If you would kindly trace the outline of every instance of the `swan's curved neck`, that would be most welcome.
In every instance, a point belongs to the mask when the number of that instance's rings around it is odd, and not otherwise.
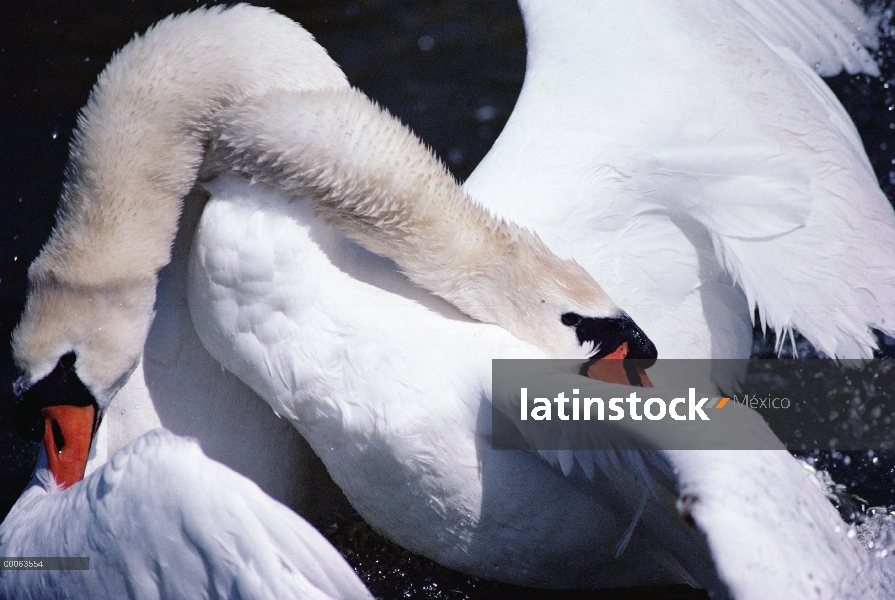
[[[228,10],[211,9],[164,20],[123,48],[104,70],[79,118],[71,146],[69,170],[54,231],[31,270],[32,279],[46,275],[87,286],[152,277],[170,260],[170,247],[175,234],[183,197],[191,190],[202,161],[212,116],[225,107],[273,88],[302,89],[348,87],[342,72],[306,32],[293,22],[270,11],[243,6]]]
[[[184,197],[193,186],[209,139],[211,116],[227,106],[275,88],[296,90],[347,87],[345,76],[312,37],[297,24],[266,9],[242,5],[227,9],[204,9],[164,20],[120,50],[101,75],[81,115],[71,145],[68,172],[53,234],[29,269],[29,291],[25,312],[12,340],[16,364],[34,381],[50,372],[61,354],[76,351],[79,377],[99,395],[109,396],[139,358],[152,317],[157,272],[168,263]]]
[[[241,5],[232,8],[203,10],[165,20],[121,50],[101,76],[80,118],[72,143],[70,169],[54,231],[28,273],[31,286],[24,316],[13,341],[17,364],[35,380],[50,372],[61,354],[75,352],[83,382],[107,400],[139,358],[152,316],[156,275],[168,262],[184,196],[192,189],[207,153],[210,168],[234,169],[307,198],[344,233],[372,251],[393,258],[414,282],[438,294],[475,318],[500,325],[547,350],[562,353],[575,338],[558,321],[564,311],[615,313],[617,309],[581,267],[558,259],[533,234],[495,219],[465,196],[440,163],[402,125],[348,86],[343,74],[310,35],[294,23],[267,10]]]
[[[435,293],[478,320],[500,324],[522,338],[548,347],[550,343],[534,334],[536,327],[520,318],[541,302],[541,296],[561,287],[569,297],[590,308],[602,293],[583,269],[555,257],[533,233],[494,217],[470,199],[434,155],[403,125],[358,92],[350,89],[299,93],[276,91],[218,113],[210,161],[314,202],[316,210],[343,233],[371,251],[392,258],[415,283]]]

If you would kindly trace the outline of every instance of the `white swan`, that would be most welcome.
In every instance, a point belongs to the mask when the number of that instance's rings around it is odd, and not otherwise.
[[[205,197],[194,195],[173,248],[173,263],[158,276],[157,315],[137,366],[106,411],[92,444],[90,470],[99,469],[86,483],[57,494],[47,478],[32,482],[0,527],[0,547],[5,556],[82,555],[92,557],[90,572],[5,572],[0,578],[0,598],[85,596],[190,597],[211,593],[244,597],[370,597],[353,572],[325,540],[304,521],[263,494],[249,482],[203,456],[195,446],[163,433],[145,433],[162,424],[199,438],[207,452],[248,476],[279,500],[306,510],[328,500],[327,485],[321,486],[312,452],[290,424],[276,417],[256,395],[206,353],[189,322],[185,294],[185,270],[191,233]],[[203,40],[216,39],[216,48],[250,57],[242,62],[243,94],[263,86],[261,64],[277,61],[267,78],[292,89],[347,85],[341,72],[304,30],[266,10],[241,7],[222,14],[219,10],[182,17],[181,33],[192,28]],[[151,295],[132,308],[144,317],[119,320],[116,335],[135,348],[141,345],[153,307]],[[76,301],[69,295],[68,303],[56,304],[43,317],[57,318],[53,327],[75,327]],[[85,456],[78,456],[73,470],[56,452],[49,453],[60,480],[78,478]],[[137,169],[168,152],[147,142],[142,155],[130,166]],[[125,133],[127,116],[111,114],[105,124]],[[99,285],[85,302],[109,300],[113,293]],[[104,325],[91,319],[105,310],[96,306],[90,315],[81,314],[82,326]],[[114,179],[115,168],[106,181],[125,195],[128,181]],[[248,40],[234,34],[235,21],[257,34]],[[66,455],[76,443],[90,439],[73,435],[64,440]],[[238,94],[234,90],[217,88],[217,102]],[[116,261],[110,260],[86,277],[102,276]],[[119,157],[113,152],[97,159],[114,163]],[[50,390],[46,402],[66,401]],[[94,421],[88,410],[83,419],[89,431]],[[65,411],[66,406],[53,406],[46,412]],[[190,528],[179,530],[177,522],[190,522]],[[45,440],[56,442],[51,427]],[[68,341],[80,336],[68,329]],[[153,179],[160,187],[173,182]],[[197,557],[207,561],[195,570]],[[76,193],[70,180],[66,194]],[[171,235],[161,245],[163,255]]]
[[[331,600],[372,598],[353,570],[323,536],[294,512],[267,497],[255,484],[204,455],[196,443],[156,429],[127,446],[77,486],[59,492],[47,468],[38,467],[34,478],[0,527],[0,552],[9,557],[87,557],[90,567],[83,570],[4,570],[0,576],[0,598],[133,598],[148,599],[216,597],[269,599],[282,598]]]
[[[134,320],[123,318],[124,326],[113,333],[132,345],[129,354],[143,353],[135,369],[108,408],[98,430],[89,471],[132,440],[159,426],[199,439],[204,452],[258,483],[269,495],[307,514],[328,497],[311,497],[311,488],[317,493],[333,487],[309,447],[289,423],[276,417],[259,397],[234,376],[221,370],[219,363],[208,354],[195,334],[188,312],[185,287],[186,264],[193,230],[205,198],[201,192],[188,196],[174,247],[166,245],[176,229],[170,229],[154,255],[133,255],[133,260],[164,265],[170,252],[171,262],[158,273],[158,287],[147,278],[146,300],[140,300]],[[189,78],[179,81],[183,95],[182,114],[145,115],[146,119],[173,122],[201,102],[202,92],[218,95],[216,102],[276,86],[295,90],[348,86],[342,72],[308,33],[287,19],[263,10],[243,7],[209,19],[202,12],[182,17],[183,29],[190,29],[207,42],[208,54],[190,56],[193,67],[205,74],[207,89],[199,89]],[[143,151],[132,167],[143,166],[156,172],[174,173],[170,166],[187,157],[161,149],[161,143],[150,143],[151,131],[143,131]],[[105,126],[128,135],[140,135],[141,121],[127,122],[130,113],[126,108],[118,114],[106,115]],[[112,173],[120,157],[112,151],[94,158]],[[119,270],[129,273],[128,253],[105,247],[118,261]],[[161,184],[191,186],[187,178],[179,182],[157,180],[141,192],[159,192]],[[258,32],[250,40],[233,34],[236,20],[243,28]],[[163,61],[142,65],[145,72],[166,72]],[[150,320],[152,324],[143,349],[136,346]],[[125,195],[128,181],[106,181]],[[116,73],[107,71],[105,89],[111,93]],[[239,423],[240,443],[232,443],[232,423]],[[165,215],[169,227],[177,218],[178,208]],[[136,236],[151,235],[150,230],[137,226]],[[80,310],[69,300],[67,311],[76,313]],[[148,74],[143,81],[151,88],[154,77]],[[226,73],[216,67],[223,62],[231,67]],[[112,262],[92,270],[101,274]],[[94,307],[91,314],[103,314],[103,308]],[[57,314],[60,323],[66,322],[66,314]],[[115,279],[115,273],[106,273],[110,281]],[[78,335],[70,330],[61,337]],[[150,206],[149,195],[140,195]],[[142,268],[143,276],[155,277]],[[109,370],[126,369],[121,364]],[[149,311],[155,298],[155,312]],[[74,194],[71,184],[66,194]],[[155,286],[155,297],[148,293]]]
[[[749,355],[749,302],[733,281],[745,286],[772,326],[803,328],[815,344],[832,355],[867,355],[873,346],[869,326],[891,331],[890,300],[891,259],[873,244],[884,243],[893,220],[846,115],[822,83],[782,41],[791,33],[756,6],[750,16],[733,4],[713,7],[643,3],[645,37],[634,35],[607,16],[631,21],[620,7],[523,4],[532,43],[529,79],[506,133],[468,185],[477,196],[540,227],[554,222],[551,241],[571,255],[579,244],[587,255],[576,256],[602,274],[611,265],[619,292],[658,330],[671,356],[724,357]],[[300,208],[285,206],[282,198],[229,181],[218,185],[199,232],[190,296],[198,329],[211,351],[295,423],[327,463],[333,476],[369,520],[399,542],[450,565],[492,577],[543,585],[589,582],[602,584],[670,580],[681,574],[650,563],[673,560],[650,538],[663,540],[676,560],[687,563],[680,544],[690,543],[698,556],[700,541],[673,538],[675,525],[651,514],[646,533],[635,531],[635,549],[613,564],[614,544],[623,533],[624,500],[612,516],[600,502],[624,484],[617,481],[570,501],[564,494],[582,490],[522,456],[488,453],[470,432],[485,432],[477,411],[489,377],[474,356],[521,355],[497,332],[440,319],[383,290],[401,290],[378,268],[376,277],[359,275],[376,262],[326,231]],[[693,556],[685,568],[720,595],[726,587],[735,598],[885,597],[888,580],[847,536],[845,526],[797,463],[786,453],[720,453],[664,452],[681,496],[698,500],[685,511],[706,536],[722,585],[714,584]],[[641,153],[630,128],[645,121],[620,119],[610,110],[593,120],[615,121],[616,138],[579,124],[594,80],[580,76],[602,50],[617,58],[632,50],[611,33],[635,40],[658,38],[680,53],[693,51],[706,60],[718,52],[712,32],[731,39],[736,51],[712,59],[723,64],[748,49],[767,78],[749,83],[789,86],[806,105],[776,107],[758,124],[742,117],[747,105],[728,120],[719,113],[721,136],[710,121],[688,138],[673,130]],[[777,261],[761,269],[761,254],[791,247],[808,269],[812,240],[800,230],[823,231],[848,262],[823,261],[822,267],[855,276],[859,283],[814,285]],[[655,70],[694,86],[734,100],[730,65],[719,71],[720,82],[686,79],[688,64],[674,53]],[[809,48],[827,63],[872,66],[864,51],[830,37]],[[801,143],[817,143],[815,155],[794,144],[792,164],[773,137],[797,126],[799,116],[817,106],[830,120],[795,130]],[[844,30],[825,6],[779,6],[785,16],[795,9],[812,11],[839,36]],[[776,302],[755,286],[753,276],[809,300]],[[603,102],[611,110],[648,113],[664,102],[612,102],[612,96]],[[627,64],[613,72],[628,88],[607,84],[607,95],[631,88],[640,75]],[[293,134],[281,121],[271,125],[255,120],[259,139]],[[850,215],[839,216],[843,190],[859,193],[863,203]],[[676,128],[687,104],[663,106],[656,114]],[[244,287],[233,276],[238,264],[253,265],[261,277]],[[849,249],[850,236],[832,232],[838,222],[868,237]],[[609,153],[633,146],[633,155],[604,158],[600,153],[605,141]],[[709,202],[728,195],[748,203],[746,208]],[[578,456],[582,469],[593,471],[599,456]],[[575,469],[568,455],[555,456],[566,473]],[[851,7],[840,7],[859,24],[867,22]],[[769,210],[762,222],[749,224],[761,207]],[[624,193],[597,197],[601,185]],[[543,541],[563,531],[565,545]],[[289,114],[288,100],[272,112]],[[688,203],[674,184],[686,185]],[[395,498],[394,488],[414,490]],[[770,203],[782,193],[782,208]]]

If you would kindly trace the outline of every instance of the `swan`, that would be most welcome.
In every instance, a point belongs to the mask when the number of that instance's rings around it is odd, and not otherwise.
[[[193,598],[202,597],[356,599],[372,598],[353,570],[321,534],[287,507],[269,498],[252,482],[203,454],[197,443],[158,428],[127,445],[78,485],[61,492],[48,469],[44,453],[31,482],[0,527],[0,549],[6,557],[88,557],[89,569],[64,571],[4,570],[0,576],[0,598]]]
[[[206,454],[250,478],[271,496],[309,516],[323,503],[340,501],[332,495],[336,488],[326,481],[325,471],[306,443],[288,422],[277,418],[260,398],[232,374],[224,372],[202,345],[192,327],[186,301],[185,274],[192,232],[205,199],[199,190],[187,196],[176,239],[170,250],[172,261],[159,271],[155,296],[146,296],[151,308],[154,297],[155,311],[134,318],[120,332],[123,338],[143,339],[146,316],[155,315],[135,369],[105,410],[92,446],[88,473],[123,446],[160,425],[176,433],[198,438]],[[297,89],[348,86],[343,73],[305,31],[285,19],[273,16],[262,10],[240,9],[228,17],[207,21],[195,31],[203,31],[206,39],[221,37],[216,47],[226,50],[214,59],[230,55],[245,57],[238,61],[244,68],[230,74],[244,83],[239,94],[276,85]],[[228,35],[227,20],[243,20],[246,27],[260,31],[266,42],[249,46],[242,39]],[[166,167],[157,155],[154,163],[148,150],[140,159],[143,164],[164,171]],[[200,70],[204,59],[210,75],[215,72],[216,60],[196,56],[193,64]],[[232,423],[240,423],[240,444],[232,443]],[[107,123],[122,126],[128,115],[125,111]],[[140,124],[135,122],[121,130],[133,134]],[[115,162],[114,152],[97,159]],[[194,23],[205,20],[200,14],[187,19]],[[118,266],[127,271],[124,259]],[[273,71],[264,65],[278,65]],[[71,301],[70,310],[77,311]]]
[[[516,347],[520,342],[510,331],[554,355],[573,354],[602,356],[624,345],[629,355],[650,360],[656,352],[648,338],[577,263],[557,259],[534,234],[488,215],[470,200],[416,139],[349,87],[335,65],[300,27],[266,10],[240,5],[232,8],[200,10],[162,22],[121,50],[101,76],[83,112],[72,144],[70,176],[64,188],[56,229],[29,270],[29,292],[24,313],[13,335],[13,357],[22,373],[15,390],[43,433],[49,469],[61,487],[75,486],[85,472],[89,451],[95,468],[110,454],[110,437],[117,426],[117,443],[157,423],[155,408],[138,402],[156,399],[147,391],[150,375],[143,355],[153,314],[158,273],[169,262],[183,202],[199,176],[262,156],[252,153],[264,144],[229,123],[274,116],[268,103],[284,100],[303,114],[305,148],[296,139],[288,142],[288,163],[258,164],[254,177],[287,186],[300,184],[302,194],[346,236],[396,261],[409,278],[481,321],[497,323],[490,329]],[[422,302],[462,322],[471,318],[436,298],[416,291]],[[246,283],[257,275],[250,268],[239,277]],[[345,125],[345,114],[358,119]]]
[[[880,567],[859,547],[812,477],[787,452],[667,452],[610,460],[605,453],[529,453],[490,450],[491,357],[545,357],[498,328],[440,316],[449,312],[402,279],[393,265],[367,253],[331,229],[304,203],[291,202],[279,191],[226,174],[208,185],[212,195],[196,234],[190,269],[190,302],[198,333],[215,356],[296,425],[325,463],[333,479],[368,522],[401,545],[451,567],[491,579],[545,587],[622,586],[687,582],[705,587],[718,597],[751,598],[809,597],[816,586],[829,598],[885,598],[874,572]],[[278,121],[260,137],[293,134]],[[728,431],[729,437],[767,433],[754,428]],[[708,535],[708,541],[681,520],[679,511]],[[593,395],[623,397],[629,393],[603,389]],[[678,508],[678,497],[695,499],[693,507]],[[243,273],[259,274],[246,286]],[[650,484],[660,497],[646,493]]]
[[[549,234],[551,246],[615,281],[614,290],[671,357],[748,357],[752,307],[758,306],[766,324],[783,332],[798,329],[829,355],[867,357],[874,347],[870,327],[891,333],[891,253],[892,211],[879,190],[853,127],[839,104],[804,61],[828,70],[875,68],[856,36],[870,43],[873,33],[866,18],[851,5],[717,5],[638,3],[645,35],[639,37],[626,7],[523,2],[530,43],[529,69],[522,95],[504,134],[467,183],[467,190],[489,207]],[[609,585],[677,580],[683,569],[716,594],[738,598],[885,597],[893,582],[854,542],[821,491],[789,454],[780,452],[662,452],[649,468],[686,502],[678,508],[706,537],[693,539],[662,517],[669,503],[640,513],[650,519],[619,558],[612,543],[625,535],[628,521],[613,523],[638,497],[598,455],[549,455],[555,472],[535,456],[488,453],[480,413],[489,375],[473,357],[526,356],[487,328],[462,333],[463,324],[436,319],[397,297],[423,302],[380,273],[388,269],[273,192],[232,179],[218,179],[194,244],[190,300],[200,337],[223,364],[247,382],[305,435],[351,501],[372,524],[402,544],[453,567],[498,579],[535,585]],[[736,99],[743,67],[727,63],[746,55],[762,67],[747,82],[754,97],[791,93],[801,104],[773,105],[767,114]],[[623,60],[632,49],[624,41],[657,38],[675,50],[645,76]],[[683,83],[678,103],[620,94],[642,80],[654,85],[659,75]],[[261,141],[297,137],[288,123],[249,117],[242,123]],[[694,97],[719,102],[716,120],[680,126]],[[693,78],[681,56],[697,51],[718,79]],[[610,75],[596,100],[593,79],[580,76],[595,64],[606,65]],[[821,30],[791,27],[802,10],[821,20]],[[237,280],[238,265],[252,265],[261,276],[246,287]],[[574,477],[601,472],[614,480],[582,488]],[[256,157],[241,155],[237,146],[227,160],[250,173]],[[817,239],[836,248],[835,258],[817,263]],[[613,490],[626,498],[605,514]],[[798,259],[793,266],[766,257],[784,254]],[[292,162],[266,147],[266,161]],[[288,114],[292,100],[280,100],[275,114]],[[843,216],[844,195],[860,197]],[[587,494],[568,502],[569,487]],[[398,381],[382,381],[384,372],[401,374]],[[698,561],[714,565],[716,581]],[[567,534],[564,549],[551,537]],[[415,490],[395,499],[394,488]],[[586,122],[595,106],[607,109]],[[718,51],[716,39],[732,40]]]

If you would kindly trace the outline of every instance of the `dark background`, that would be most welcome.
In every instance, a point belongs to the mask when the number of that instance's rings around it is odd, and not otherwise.
[[[105,1],[1,2],[0,7],[0,175],[0,519],[14,502],[33,467],[35,447],[18,439],[10,424],[11,384],[15,376],[7,341],[23,307],[27,267],[51,230],[72,128],[96,78],[114,50],[162,17],[201,6],[200,2],[170,0],[150,2]],[[439,154],[462,181],[490,148],[509,115],[522,83],[525,66],[525,41],[521,18],[514,1],[308,0],[264,3],[304,25],[343,68],[350,81],[410,125]],[[323,526],[381,596],[447,598],[521,596],[521,590],[478,582],[419,561],[376,537],[354,515],[335,518]],[[882,187],[891,200],[895,195],[895,116],[892,89],[895,45],[888,36],[878,56],[884,70],[881,78],[842,75],[828,81],[858,126]],[[892,488],[892,456],[819,456],[819,461],[848,487],[847,495],[858,516],[867,505],[895,505],[895,492]],[[771,342],[757,333],[754,356],[770,356]],[[705,597],[685,590],[664,590],[660,597]],[[636,597],[628,592],[568,597]],[[800,342],[801,356],[812,354],[809,346]],[[891,340],[883,340],[892,355]]]

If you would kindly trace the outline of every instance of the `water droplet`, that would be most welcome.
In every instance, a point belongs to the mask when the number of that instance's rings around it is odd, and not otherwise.
[[[435,44],[435,41],[433,37],[429,35],[422,35],[418,40],[418,46],[422,51],[427,52],[433,49]]]
[[[456,165],[462,163],[465,157],[464,153],[460,148],[455,148],[450,150],[448,154],[448,161],[452,164]]]
[[[477,109],[474,114],[475,118],[480,122],[489,122],[493,120],[497,115],[498,110],[494,107],[489,105],[485,105]]]

